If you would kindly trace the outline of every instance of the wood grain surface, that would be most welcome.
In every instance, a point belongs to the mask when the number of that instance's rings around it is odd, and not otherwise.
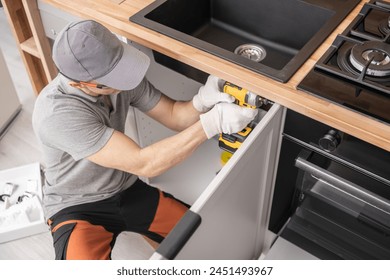
[[[295,88],[321,56],[329,47],[338,34],[342,32],[359,12],[366,0],[361,2],[334,31],[287,83],[283,84],[210,54],[128,21],[128,18],[154,1],[150,0],[130,0],[124,1],[119,4],[109,0],[88,0],[80,1],[42,0],[45,2],[65,11],[83,18],[93,19],[102,23],[114,32],[127,38],[199,69],[246,88],[251,91],[291,109],[338,129],[355,136],[384,149],[390,152],[390,125],[362,115],[335,104],[298,90]]]

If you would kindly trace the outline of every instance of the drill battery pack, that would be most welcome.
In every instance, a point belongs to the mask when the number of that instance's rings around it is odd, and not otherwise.
[[[219,139],[219,147],[224,150],[228,152],[233,153],[237,150],[252,131],[255,125],[251,123],[241,131],[237,133],[229,134],[221,133]]]

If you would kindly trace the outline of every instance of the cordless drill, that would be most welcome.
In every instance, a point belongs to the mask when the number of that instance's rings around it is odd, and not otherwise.
[[[268,104],[268,100],[263,98],[255,93],[249,91],[229,82],[225,82],[223,86],[223,92],[229,94],[235,98],[235,104],[245,107],[256,109]],[[240,147],[242,143],[248,136],[252,131],[256,124],[252,121],[241,131],[237,133],[229,134],[221,133],[219,139],[219,147],[224,150],[228,152],[233,153]]]

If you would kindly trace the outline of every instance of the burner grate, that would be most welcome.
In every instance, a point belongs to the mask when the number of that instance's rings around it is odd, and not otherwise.
[[[372,1],[364,5],[360,12],[342,34],[338,35],[330,47],[298,85],[298,89],[335,103],[385,123],[390,123],[390,21],[390,2]]]
[[[378,90],[390,95],[390,68],[388,75],[380,76],[379,77],[370,75],[369,68],[371,61],[366,61],[361,67],[360,71],[352,64],[350,58],[353,47],[362,45],[363,43],[357,40],[339,34],[331,47],[316,64],[315,67],[324,71],[340,77],[341,78]],[[390,67],[390,63],[386,66]]]

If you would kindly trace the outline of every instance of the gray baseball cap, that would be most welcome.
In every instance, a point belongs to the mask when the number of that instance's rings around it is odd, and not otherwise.
[[[60,72],[65,76],[73,80],[86,82],[94,80],[98,83],[120,90],[129,90],[135,88],[141,82],[145,75],[150,63],[149,57],[135,48],[122,42],[112,33],[105,27],[96,21],[88,20],[69,23],[58,35],[53,46],[53,59]]]

